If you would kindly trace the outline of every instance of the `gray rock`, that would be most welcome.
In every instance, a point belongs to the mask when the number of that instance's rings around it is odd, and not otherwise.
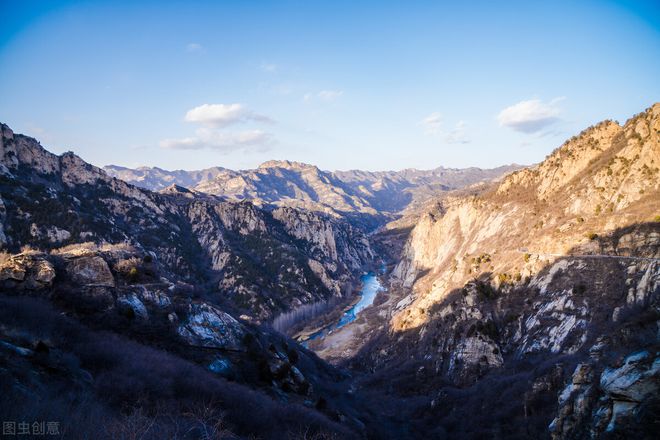
[[[94,285],[112,287],[115,285],[115,280],[106,261],[101,256],[88,256],[74,259],[67,264],[66,269],[68,274],[74,282],[82,286],[89,286]]]
[[[178,334],[190,345],[211,348],[218,348],[234,350],[239,350],[243,349],[241,341],[244,334],[243,326],[236,320],[228,314],[206,303],[192,304],[186,321],[179,325],[178,330]]]

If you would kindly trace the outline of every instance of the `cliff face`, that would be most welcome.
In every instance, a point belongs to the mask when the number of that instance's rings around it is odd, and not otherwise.
[[[174,186],[157,193],[138,188],[112,177],[71,153],[56,156],[43,149],[35,139],[15,134],[3,124],[0,148],[1,193],[0,238],[5,246],[14,251],[27,244],[47,250],[82,242],[128,243],[153,254],[170,274],[196,284],[202,284],[240,312],[257,319],[266,319],[305,303],[343,295],[345,284],[373,257],[369,245],[362,232],[341,219],[290,209],[273,211],[260,208],[249,202],[231,202]]]
[[[565,143],[535,167],[515,172],[476,195],[445,199],[418,219],[403,250],[403,257],[391,273],[391,290],[403,293],[390,312],[387,330],[374,338],[352,363],[394,369],[408,382],[407,393],[434,398],[411,411],[424,414],[421,419],[438,423],[437,433],[462,435],[549,436],[556,438],[601,437],[632,434],[645,438],[653,429],[653,413],[657,407],[660,353],[660,164],[660,103],[620,125],[607,121],[590,128]],[[478,428],[460,420],[460,414],[478,412],[482,401],[502,410],[479,416]],[[504,431],[499,422],[506,412],[511,428]],[[460,386],[465,390],[458,396],[453,387]]]
[[[427,319],[415,311],[429,306],[441,300],[445,292],[463,285],[471,279],[488,273],[494,281],[508,281],[533,276],[549,259],[548,254],[564,255],[578,247],[585,253],[603,253],[597,236],[632,224],[653,221],[660,211],[660,106],[656,104],[646,112],[634,117],[623,128],[612,122],[600,123],[568,141],[537,166],[512,173],[499,184],[478,196],[446,200],[434,210],[423,215],[413,230],[402,260],[393,273],[406,286],[413,287],[417,300],[404,314],[397,316],[396,327],[403,329],[420,325]],[[426,272],[424,276],[416,279],[421,272]]]

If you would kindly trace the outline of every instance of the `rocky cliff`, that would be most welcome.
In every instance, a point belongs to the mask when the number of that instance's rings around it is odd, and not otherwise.
[[[607,120],[570,139],[535,167],[514,172],[501,181],[467,197],[445,198],[418,219],[404,247],[403,257],[390,274],[391,292],[400,296],[379,314],[390,319],[352,361],[353,366],[367,365],[381,377],[395,372],[402,378],[396,395],[420,397],[419,405],[410,410],[427,422],[437,421],[432,431],[439,437],[568,438],[652,438],[657,418],[660,351],[660,145],[660,103],[620,125]],[[364,387],[375,389],[372,381]],[[470,422],[461,418],[470,413]]]
[[[127,184],[86,163],[72,153],[56,156],[45,150],[32,138],[16,134],[2,124],[0,142],[0,203],[2,207],[0,238],[4,246],[16,253],[24,244],[46,250],[83,242],[127,243],[153,255],[168,274],[205,287],[239,312],[257,319],[266,319],[306,303],[343,295],[357,272],[373,258],[370,246],[362,232],[341,219],[319,213],[263,209],[249,202],[232,202],[172,186],[156,193]]]

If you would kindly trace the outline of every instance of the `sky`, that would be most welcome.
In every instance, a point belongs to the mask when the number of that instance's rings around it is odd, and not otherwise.
[[[508,163],[530,164],[540,161],[567,138],[604,119],[625,120],[660,100],[660,1],[526,1],[518,2],[366,1],[64,1],[0,0],[0,120],[16,132],[33,136],[55,154],[71,150],[93,165],[156,166],[167,169],[200,169],[217,165],[237,169],[254,168],[266,160],[285,159],[312,163],[323,169],[399,170],[404,168],[467,167],[494,167]]]

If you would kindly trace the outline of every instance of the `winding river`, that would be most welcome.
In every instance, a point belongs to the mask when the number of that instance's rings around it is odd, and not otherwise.
[[[360,312],[372,304],[378,292],[384,289],[376,273],[370,272],[361,277],[362,286],[359,293],[360,297],[359,301],[346,311],[337,322],[325,327],[309,336],[306,341],[322,338],[355,320]]]

